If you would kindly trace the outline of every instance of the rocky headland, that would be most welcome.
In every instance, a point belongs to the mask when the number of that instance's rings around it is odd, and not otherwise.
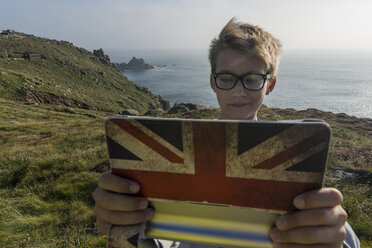
[[[134,57],[127,63],[116,63],[117,68],[121,71],[132,70],[139,70],[154,69],[155,67],[146,63],[143,58],[138,58]]]
[[[149,107],[162,108],[159,97],[148,90],[128,80],[104,52],[102,48],[95,50],[91,52],[83,48],[76,47],[71,42],[43,38],[10,30],[0,32],[0,94],[1,98],[26,102],[30,104],[49,104],[97,110],[115,113],[119,113],[126,108],[133,108],[142,112],[146,111]],[[133,59],[130,65],[147,65],[140,59]]]

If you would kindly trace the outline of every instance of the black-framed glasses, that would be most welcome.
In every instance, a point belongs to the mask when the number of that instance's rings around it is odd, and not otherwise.
[[[227,73],[214,73],[213,75],[215,84],[217,88],[224,90],[229,90],[234,88],[239,80],[241,81],[244,88],[251,91],[257,91],[261,90],[264,86],[265,82],[270,78],[270,74],[266,74],[250,73],[242,76],[238,76],[233,74]]]

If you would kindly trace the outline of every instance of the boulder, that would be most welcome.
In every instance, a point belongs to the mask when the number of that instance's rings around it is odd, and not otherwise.
[[[202,105],[198,104],[188,103],[183,104],[190,110],[196,110],[205,109],[206,107]]]
[[[168,110],[167,114],[168,113],[171,114],[175,114],[179,113],[188,112],[189,110],[185,104],[179,103],[176,102],[172,108]]]
[[[175,114],[185,112],[198,110],[205,109],[206,107],[202,105],[198,104],[188,103],[180,103],[176,102],[172,108],[168,110],[168,113],[173,114]]]
[[[170,104],[169,100],[165,99],[159,99],[160,105],[161,103],[162,108],[164,111],[168,111],[170,108]]]
[[[126,109],[122,111],[122,115],[126,115],[137,116],[139,115],[138,111],[131,109]]]
[[[157,116],[159,114],[163,114],[164,112],[165,111],[161,108],[150,108],[143,114],[146,116]]]
[[[148,110],[143,114],[146,116],[152,116],[156,115],[156,110],[154,109],[150,109]]]

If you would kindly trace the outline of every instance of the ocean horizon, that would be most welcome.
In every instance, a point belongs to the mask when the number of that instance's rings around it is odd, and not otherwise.
[[[290,108],[301,110],[312,108],[335,113],[344,113],[348,115],[364,118],[372,118],[372,54],[329,52],[283,52],[279,67],[276,86],[273,92],[265,98],[264,104],[269,107]],[[155,69],[139,71],[128,71],[122,72],[126,77],[137,84],[147,87],[153,92],[169,100],[173,106],[174,102],[195,103],[211,107],[218,107],[216,97],[209,84],[210,67],[206,51],[199,50],[177,51],[153,50],[107,51],[113,62],[128,62],[132,57],[143,58],[147,64],[154,65]]]

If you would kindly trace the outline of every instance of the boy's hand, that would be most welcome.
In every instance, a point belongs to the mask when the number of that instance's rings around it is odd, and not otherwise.
[[[348,215],[340,205],[342,201],[342,195],[336,188],[322,188],[322,189],[310,191],[300,195],[294,199],[294,204],[298,211],[279,217],[276,221],[276,227],[270,231],[270,236],[274,243],[274,247],[286,248],[287,247],[333,247],[342,248],[346,234],[345,223]]]
[[[94,212],[97,217],[97,227],[100,232],[104,234],[107,234],[110,228],[111,224],[120,225],[138,224],[143,222],[152,218],[153,210],[148,207],[148,202],[146,198],[133,196],[126,194],[135,194],[139,192],[140,188],[139,184],[133,181],[111,174],[111,172],[105,172],[99,177],[97,189],[93,192],[93,197],[96,203],[94,207]]]

